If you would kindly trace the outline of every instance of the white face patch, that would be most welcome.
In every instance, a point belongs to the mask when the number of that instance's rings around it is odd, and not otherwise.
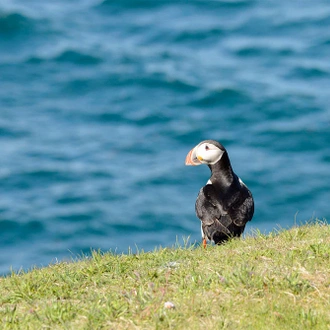
[[[197,158],[202,162],[200,163],[208,164],[212,165],[218,162],[221,158],[224,152],[224,151],[220,149],[214,145],[210,143],[203,143],[197,147],[196,154]]]

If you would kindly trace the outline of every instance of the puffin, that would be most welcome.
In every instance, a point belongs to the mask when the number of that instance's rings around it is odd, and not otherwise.
[[[244,230],[247,222],[252,219],[254,212],[254,200],[251,192],[239,177],[233,171],[227,151],[221,143],[213,140],[205,140],[190,150],[186,157],[185,164],[195,166],[205,164],[211,169],[211,176],[204,187],[200,189],[195,205],[196,216],[201,220],[201,230],[203,246],[205,249],[208,240],[217,244],[221,244],[233,237],[240,237]]]

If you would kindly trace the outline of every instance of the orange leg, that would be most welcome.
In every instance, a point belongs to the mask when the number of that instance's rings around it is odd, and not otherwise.
[[[207,244],[207,242],[205,238],[203,240],[203,244],[204,250],[206,248]]]

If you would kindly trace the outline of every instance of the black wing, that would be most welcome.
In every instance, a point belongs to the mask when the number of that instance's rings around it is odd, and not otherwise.
[[[196,203],[196,213],[202,222],[202,228],[205,235],[216,243],[224,241],[233,236],[241,236],[246,224],[252,218],[254,210],[254,206],[252,194],[244,184],[240,182],[240,187],[234,194],[232,190],[227,199],[224,195],[221,200],[219,193],[212,184],[208,184],[200,190]]]
[[[228,212],[233,220],[233,223],[238,226],[245,226],[247,222],[251,220],[253,216],[254,212],[254,203],[252,195],[250,191],[245,184],[241,181],[240,182],[241,188],[236,198],[230,207],[228,211]]]
[[[213,239],[212,237],[215,232],[221,232],[227,235],[230,235],[230,231],[227,227],[231,225],[232,221],[226,210],[220,202],[217,195],[218,195],[213,185],[207,183],[200,191],[196,201],[196,213],[198,217],[202,222],[202,226],[205,234],[207,234],[209,239]]]

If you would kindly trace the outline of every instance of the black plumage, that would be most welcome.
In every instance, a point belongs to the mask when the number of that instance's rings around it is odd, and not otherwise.
[[[211,176],[208,182],[200,191],[196,201],[195,208],[197,216],[201,221],[202,234],[205,246],[207,240],[215,241],[215,244],[220,244],[232,237],[238,237],[243,233],[246,223],[252,219],[254,211],[254,202],[251,192],[238,176],[233,171],[226,149],[219,142],[211,140],[207,140],[202,142],[188,153],[186,160],[186,165],[194,165],[207,164],[211,171]],[[211,156],[208,160],[209,153]]]

